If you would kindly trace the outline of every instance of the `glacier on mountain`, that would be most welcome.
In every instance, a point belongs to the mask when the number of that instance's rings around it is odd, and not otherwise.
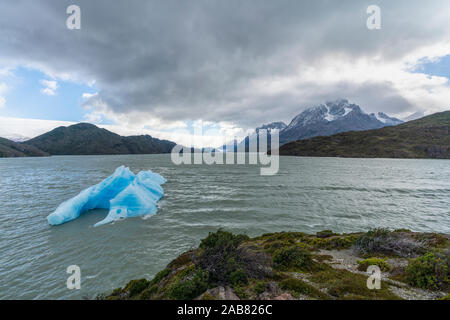
[[[161,185],[165,183],[166,179],[150,170],[140,172],[136,175],[128,168],[121,166],[115,170],[114,174],[99,183],[84,190],[76,196],[60,204],[56,210],[47,217],[48,223],[52,225],[59,225],[68,222],[77,218],[84,212],[94,209],[110,209],[105,219],[95,224],[97,226],[121,219],[143,215],[154,214],[157,212],[157,202],[164,196],[164,191]]]
[[[393,126],[393,125],[397,125],[403,123],[403,121],[393,117],[389,117],[389,116],[382,112],[378,112],[377,114],[371,113],[370,116],[375,118],[379,121],[386,125]]]

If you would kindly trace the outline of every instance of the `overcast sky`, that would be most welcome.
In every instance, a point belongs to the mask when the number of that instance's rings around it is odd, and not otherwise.
[[[359,105],[367,112],[381,111],[393,116],[406,117],[414,113],[427,114],[450,109],[450,58],[450,4],[448,0],[411,1],[395,0],[362,1],[274,0],[186,0],[130,1],[0,0],[0,125],[16,134],[35,135],[26,119],[48,120],[46,129],[66,121],[72,122],[87,121],[108,126],[120,133],[150,133],[158,137],[176,139],[183,144],[183,130],[189,130],[200,118],[207,124],[213,136],[225,132],[230,136],[272,121],[289,121],[308,106],[339,98],[346,98]],[[81,30],[68,30],[66,26],[66,9],[71,3],[81,7]],[[366,27],[367,7],[373,3],[381,8],[381,30],[370,30]]]

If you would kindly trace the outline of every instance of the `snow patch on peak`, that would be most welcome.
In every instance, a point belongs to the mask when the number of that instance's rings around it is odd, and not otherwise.
[[[349,107],[345,107],[344,110],[345,111],[343,116],[345,116],[351,112],[353,111],[353,109]]]
[[[378,112],[377,114],[372,113],[370,116],[377,119],[379,121],[386,125],[397,125],[403,123],[403,121],[393,117],[389,117],[389,116],[382,112]]]
[[[378,120],[382,122],[382,123],[386,123],[387,121],[387,119],[381,116],[380,117],[380,113],[376,113],[378,114],[375,114],[375,116],[377,119]]]
[[[357,109],[359,112],[363,113],[358,106],[354,104],[350,104],[347,99],[340,99],[333,102],[328,102],[323,106],[325,106],[327,111],[325,115],[324,114],[324,119],[328,121],[333,121],[339,118],[347,116],[348,114]]]
[[[330,109],[326,104],[325,106],[327,110],[326,115],[325,113],[324,119],[328,121],[333,121],[337,118],[335,116],[330,113]]]

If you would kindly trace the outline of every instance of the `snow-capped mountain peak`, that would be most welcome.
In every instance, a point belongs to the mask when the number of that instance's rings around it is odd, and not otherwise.
[[[305,109],[304,111],[294,118],[286,129],[288,129],[299,126],[303,126],[319,122],[327,121],[330,122],[346,116],[353,112],[363,113],[358,105],[349,103],[347,99],[339,99],[339,100],[327,102],[324,104],[317,105],[310,108]]]
[[[382,112],[378,112],[377,114],[371,113],[370,116],[374,117],[379,121],[385,124],[386,125],[397,125],[403,123],[403,121],[393,117],[389,117],[389,116]]]
[[[396,125],[403,122],[398,119],[390,117],[382,112],[367,114],[356,104],[352,103],[345,99],[339,99],[314,106],[306,109],[296,116],[287,127],[283,122],[275,122],[256,128],[254,132],[250,137],[254,137],[261,129],[267,129],[269,132],[274,129],[278,129],[280,136],[280,143],[282,144],[293,141],[311,138],[317,136],[327,136],[342,132],[353,131],[358,131],[382,128],[382,127]],[[248,137],[238,145],[247,144]],[[234,148],[232,145],[226,149]]]
[[[386,126],[396,125],[402,123],[400,119],[393,118],[381,112],[369,114],[365,113],[357,104],[351,103],[345,99],[339,99],[314,106],[306,109],[294,118],[288,126],[280,132],[280,142],[284,143],[297,140],[310,138],[316,136],[325,136],[348,131],[356,131],[376,129]]]

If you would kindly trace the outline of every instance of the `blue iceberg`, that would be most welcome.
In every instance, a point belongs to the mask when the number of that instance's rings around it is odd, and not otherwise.
[[[54,225],[59,225],[77,218],[84,212],[94,209],[109,209],[109,212],[105,219],[95,224],[97,226],[129,217],[134,217],[142,215],[153,214],[157,213],[157,202],[164,196],[164,191],[161,186],[167,180],[158,174],[151,171],[141,171],[136,175],[128,168],[121,166],[115,170],[114,174],[104,180],[98,184],[84,190],[78,195],[71,199],[60,204],[56,210],[47,217],[49,224]]]

